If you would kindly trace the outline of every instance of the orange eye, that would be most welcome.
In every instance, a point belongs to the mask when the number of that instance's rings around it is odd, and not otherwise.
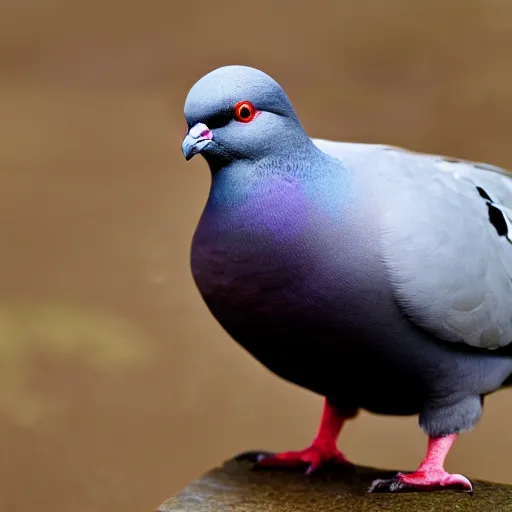
[[[235,116],[238,121],[246,123],[251,122],[255,118],[258,113],[253,104],[247,101],[239,101],[235,106]]]

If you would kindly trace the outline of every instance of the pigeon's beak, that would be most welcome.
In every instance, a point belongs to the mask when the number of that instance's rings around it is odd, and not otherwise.
[[[194,155],[201,152],[213,139],[213,135],[210,129],[204,123],[197,123],[189,130],[182,143],[182,150],[186,160],[190,160]]]

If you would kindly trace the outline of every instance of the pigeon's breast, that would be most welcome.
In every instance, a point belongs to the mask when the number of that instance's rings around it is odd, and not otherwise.
[[[210,201],[203,214],[195,234],[192,247],[192,268],[195,280],[206,301],[224,309],[253,309],[259,304],[258,309],[269,303],[272,295],[292,292],[294,283],[300,281],[302,274],[308,270],[304,268],[305,260],[304,251],[311,223],[311,204],[301,185],[291,180],[275,179],[258,182],[246,189],[243,200],[236,201],[231,197],[216,197],[217,201]]]
[[[303,176],[267,175],[257,178],[238,175],[230,181],[215,183],[193,239],[191,261],[194,278],[203,297],[215,316],[224,324],[235,321],[258,324],[282,322],[295,322],[312,313],[318,318],[319,311],[325,311],[327,302],[330,310],[351,307],[354,303],[353,293],[365,293],[364,282],[372,282],[368,250],[361,248],[361,235],[366,228],[354,228],[359,223],[355,217],[357,209],[344,175],[340,172],[326,173],[323,177],[307,180]]]
[[[239,243],[249,242],[255,238],[272,241],[276,244],[296,239],[304,235],[312,219],[312,213],[316,199],[310,195],[311,186],[297,178],[277,174],[268,176],[242,176],[231,179],[225,178],[218,183],[214,183],[202,220],[212,220],[214,225],[209,224],[209,229],[215,229],[219,235],[227,229]]]
[[[376,222],[371,222],[371,207],[355,197],[354,190],[347,187],[344,176],[338,173],[313,182],[278,177],[247,187],[239,184],[241,193],[234,197],[223,190],[210,197],[193,238],[191,261],[194,278],[204,300],[213,315],[231,336],[269,369],[284,378],[317,392],[326,393],[333,385],[340,386],[340,361],[344,361],[342,373],[350,380],[353,371],[361,372],[361,360],[368,360],[368,351],[376,348],[375,339],[386,339],[387,331],[393,328],[396,308],[386,283],[377,244]]]

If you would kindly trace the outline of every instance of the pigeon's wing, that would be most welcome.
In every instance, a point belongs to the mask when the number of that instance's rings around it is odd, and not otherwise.
[[[325,141],[315,141],[320,148],[333,156],[361,163],[357,167],[362,170],[369,168],[367,179],[377,186],[379,219],[382,229],[381,250],[397,302],[409,318],[426,330],[444,340],[464,343],[476,347],[491,349],[500,348],[512,342],[512,177],[507,171],[491,165],[411,152],[393,147],[350,144],[344,147]]]

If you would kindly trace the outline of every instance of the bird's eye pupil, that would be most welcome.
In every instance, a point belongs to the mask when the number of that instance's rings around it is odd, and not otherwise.
[[[235,105],[234,114],[235,117],[238,121],[246,123],[251,122],[255,118],[258,113],[252,103],[248,101],[244,100],[245,101],[240,101]]]

